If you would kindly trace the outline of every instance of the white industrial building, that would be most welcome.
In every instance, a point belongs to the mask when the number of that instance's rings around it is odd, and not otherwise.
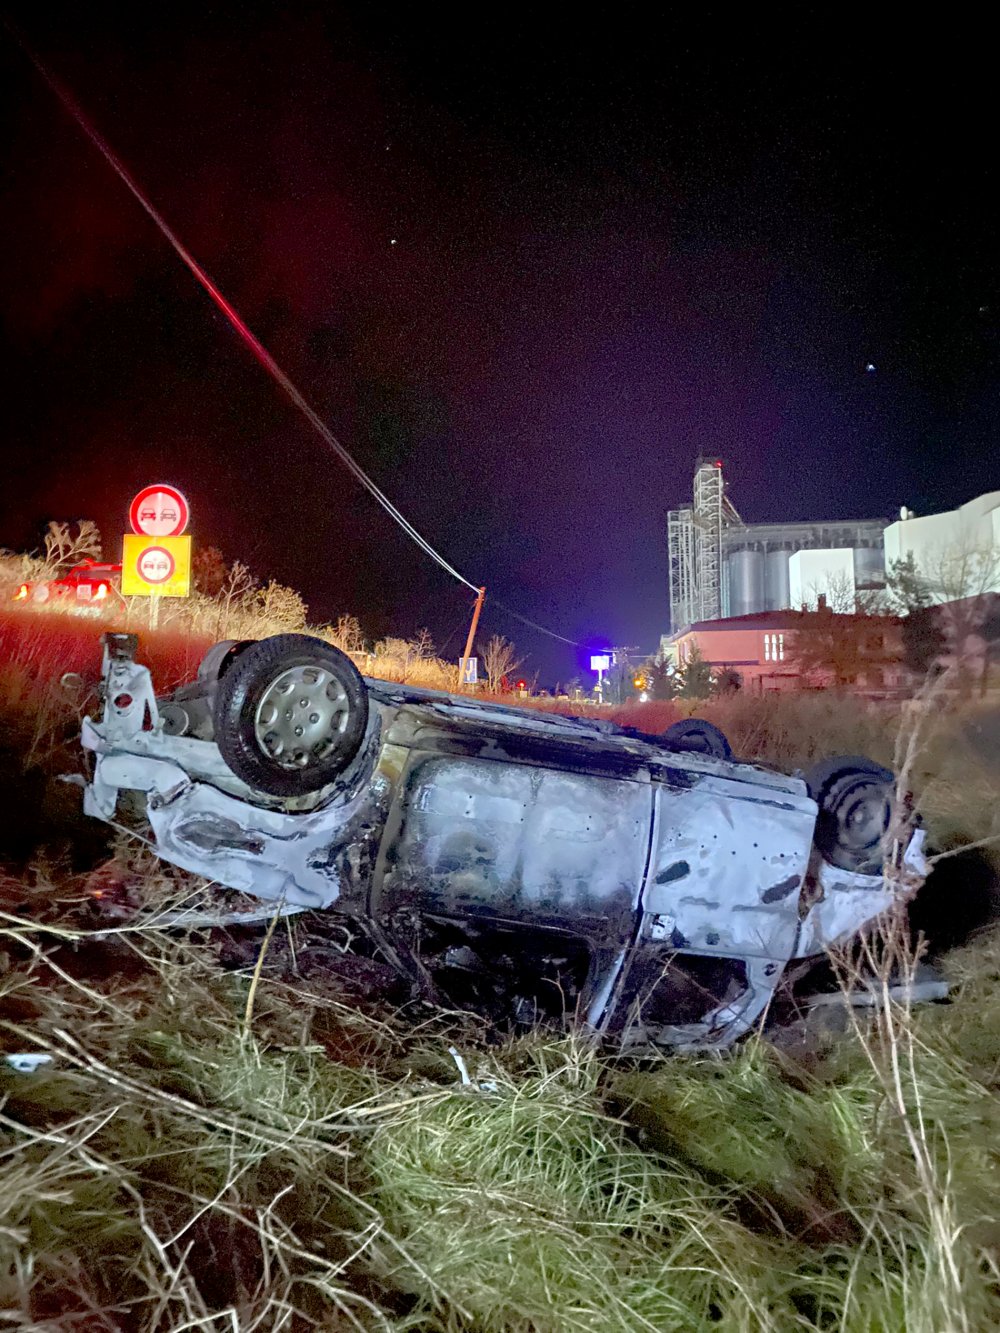
[[[669,585],[671,630],[674,635],[694,623],[785,609],[816,609],[821,595],[833,610],[852,610],[855,591],[882,587],[893,562],[912,554],[917,568],[941,601],[1000,590],[1000,491],[983,495],[952,511],[920,518],[907,515],[893,524],[881,519],[745,525],[729,497],[718,460],[700,460],[695,470],[692,503],[668,514]],[[956,575],[955,564],[965,558],[966,579]],[[952,578],[935,577],[949,561]]]
[[[796,610],[817,610],[822,603],[836,611],[853,611],[857,585],[855,570],[855,552],[852,548],[824,549],[797,550],[788,559],[789,607]]]
[[[897,521],[887,526],[884,533],[884,555],[886,568],[891,568],[894,562],[912,557],[914,565],[940,600],[963,595],[977,595],[988,592],[1000,593],[1000,490],[978,497],[951,511],[920,517],[906,513]],[[970,585],[962,590],[959,585],[964,577]]]

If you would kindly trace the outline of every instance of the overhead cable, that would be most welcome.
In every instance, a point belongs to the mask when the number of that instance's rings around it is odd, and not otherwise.
[[[157,227],[182,261],[261,364],[284,391],[330,449],[399,526],[436,564],[478,596],[479,587],[466,578],[435,549],[398,509],[337,438],[264,345],[249,327],[148,198],[103,137],[89,121],[69,92],[46,67],[10,21],[4,21],[51,90]],[[575,648],[582,645],[533,621],[491,596],[492,604],[537,632]]]
[[[259,361],[272,376],[325,442],[352,474],[414,542],[445,571],[474,592],[479,588],[456,570],[412,525],[340,442],[263,344],[252,331],[150,201],[101,135],[88,120],[71,96],[20,38],[19,40],[41,76],[158,228],[196,279]]]
[[[580,643],[552,631],[507,606],[492,595],[488,599],[492,605],[497,607],[526,625],[549,637],[575,647],[583,647]]]

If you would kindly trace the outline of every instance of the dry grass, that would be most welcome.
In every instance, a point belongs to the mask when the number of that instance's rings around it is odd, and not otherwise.
[[[223,935],[137,928],[114,915],[136,898],[164,910],[196,900],[204,886],[120,841],[110,870],[75,874],[42,849],[31,869],[0,880],[0,1052],[49,1054],[52,1063],[29,1075],[0,1062],[0,1322],[27,1330],[374,1329],[459,1333],[734,1329],[914,1333],[995,1328],[1000,1322],[1000,1235],[994,1202],[1000,1182],[1000,935],[991,932],[943,960],[957,987],[952,1003],[912,1011],[890,1001],[784,1054],[759,1038],[724,1056],[677,1056],[647,1065],[612,1064],[573,1034],[501,1043],[470,1021],[366,998],[322,961],[343,943],[328,917],[279,923],[264,955]],[[50,769],[68,758],[81,701],[56,694],[51,683],[67,668],[97,676],[96,624],[49,616],[0,619],[0,721],[13,757]],[[793,770],[834,751],[893,760],[900,717],[829,695],[760,700],[735,696],[698,709],[728,732],[737,751]],[[926,710],[911,777],[940,847],[996,831],[996,771],[965,740],[965,714]],[[861,951],[834,959],[846,983],[861,965],[881,978],[913,966],[905,934],[892,929]],[[161,684],[191,674],[206,644],[164,631],[143,641]],[[450,1045],[462,1051],[476,1084],[462,1086]],[[619,719],[650,728],[651,704]]]
[[[1000,937],[988,937],[948,962],[960,990],[953,1004],[912,1013],[892,1004],[797,1060],[758,1040],[727,1056],[680,1056],[636,1068],[611,1064],[577,1038],[530,1037],[495,1048],[445,1015],[398,1015],[301,980],[292,966],[263,965],[249,1033],[243,1025],[251,968],[220,970],[217,941],[118,927],[96,937],[66,923],[1,922],[0,1049],[50,1054],[52,1063],[31,1075],[0,1067],[0,1307],[10,1325],[39,1328],[349,1328],[496,1333],[512,1330],[862,1330],[907,1333],[993,1328],[1000,1317],[995,1210],[1000,1120],[996,1052],[1000,1031]],[[464,1088],[447,1048],[457,1039],[475,1083]]]
[[[898,738],[912,731],[915,714],[921,714],[919,744],[908,768],[909,781],[934,842],[941,848],[952,848],[1000,835],[1000,756],[969,739],[980,715],[996,717],[997,703],[979,700],[960,701],[935,693],[929,698],[893,703],[875,703],[833,691],[757,695],[736,693],[699,701],[675,700],[601,709],[593,705],[527,701],[531,706],[572,715],[597,718],[657,735],[685,715],[710,720],[726,734],[736,756],[768,764],[788,773],[807,770],[819,760],[837,754],[866,756],[895,769]]]

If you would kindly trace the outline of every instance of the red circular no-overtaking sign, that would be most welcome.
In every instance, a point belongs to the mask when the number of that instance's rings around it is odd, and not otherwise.
[[[144,488],[131,501],[129,515],[132,531],[138,535],[158,537],[178,536],[184,533],[189,521],[189,505],[183,494],[174,487],[162,483]]]
[[[136,568],[140,578],[152,585],[156,586],[168,583],[175,573],[175,561],[170,552],[163,547],[154,545],[143,548],[136,561]]]

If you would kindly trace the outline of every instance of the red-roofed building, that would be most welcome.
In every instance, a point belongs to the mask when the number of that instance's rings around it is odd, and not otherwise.
[[[868,694],[889,694],[911,687],[911,676],[902,662],[901,618],[892,616],[843,615],[826,610],[812,611],[776,610],[695,623],[664,642],[664,651],[683,669],[696,650],[716,671],[733,670],[742,678],[742,688],[753,693],[822,688],[837,684]],[[806,665],[813,654],[799,644],[820,637],[844,643],[843,668],[839,681],[835,670]],[[865,663],[862,671],[855,670],[859,661]]]

